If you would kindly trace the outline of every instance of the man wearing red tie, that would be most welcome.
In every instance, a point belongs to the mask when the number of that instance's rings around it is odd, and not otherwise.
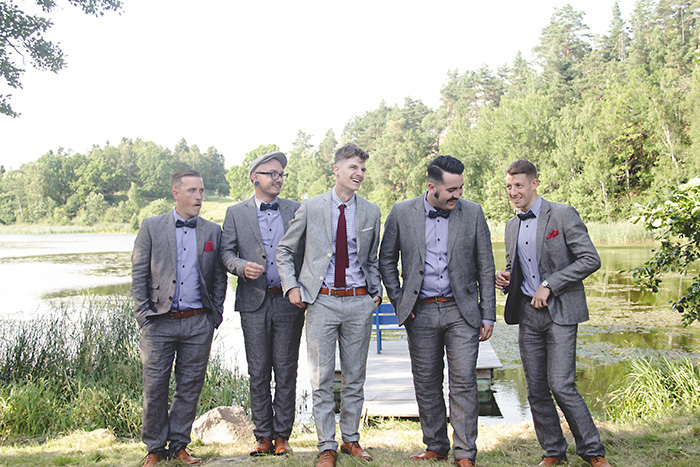
[[[306,317],[307,350],[313,398],[313,410],[318,439],[318,449],[322,452],[316,467],[333,467],[336,461],[338,444],[335,440],[335,424],[333,390],[336,344],[338,343],[343,381],[341,394],[342,404],[339,423],[342,436],[341,451],[364,460],[371,460],[371,456],[363,450],[359,443],[359,425],[364,398],[363,389],[366,371],[366,360],[370,339],[372,314],[381,301],[381,290],[377,253],[380,236],[380,211],[378,206],[369,202],[356,194],[365,176],[365,162],[369,155],[354,143],[348,143],[336,151],[333,168],[336,183],[333,189],[321,195],[303,201],[277,249],[278,269],[284,294],[288,296],[291,303],[301,308],[308,307]],[[300,273],[295,274],[294,257],[303,247],[305,251]]]

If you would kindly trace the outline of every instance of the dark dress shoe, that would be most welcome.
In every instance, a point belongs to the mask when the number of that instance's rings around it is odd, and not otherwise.
[[[156,454],[148,454],[144,463],[142,467],[152,467],[164,460],[164,458]]]
[[[274,455],[287,455],[292,453],[293,451],[291,447],[288,442],[288,439],[282,437],[278,437],[275,441],[275,446]]]
[[[322,451],[316,466],[317,467],[335,467],[337,456],[337,452],[331,449]]]
[[[455,460],[455,465],[459,467],[475,467],[475,463],[472,459],[466,458],[458,460]]]
[[[540,464],[537,465],[542,466],[548,466],[561,465],[565,463],[567,459],[566,458],[552,457],[545,456]]]
[[[341,450],[343,453],[351,455],[367,461],[371,461],[372,459],[371,455],[364,451],[360,445],[356,440],[355,442],[348,442],[341,444]]]
[[[409,457],[413,460],[447,460],[447,456],[443,456],[435,452],[430,450],[426,450],[425,452],[419,455],[414,455]]]
[[[262,437],[258,438],[258,442],[254,449],[250,453],[251,456],[258,456],[267,455],[273,453],[273,445],[271,441],[266,438]]]
[[[592,467],[612,467],[609,463],[604,457],[600,456],[594,456],[589,459],[589,463],[590,463]]]
[[[193,457],[184,449],[180,449],[173,457],[172,459],[178,460],[190,465],[197,464],[202,462],[201,458],[197,458]]]

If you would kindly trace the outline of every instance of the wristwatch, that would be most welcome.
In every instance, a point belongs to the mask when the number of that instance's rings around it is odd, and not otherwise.
[[[551,290],[551,288],[547,280],[545,280],[540,284],[543,286]]]

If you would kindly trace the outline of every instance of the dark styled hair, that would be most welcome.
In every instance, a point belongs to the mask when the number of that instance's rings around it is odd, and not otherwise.
[[[427,169],[427,176],[429,181],[434,182],[443,182],[443,172],[447,172],[453,174],[462,174],[464,170],[464,166],[462,162],[451,156],[438,156],[432,160]]]
[[[170,180],[171,188],[174,189],[181,184],[182,178],[187,177],[196,177],[201,178],[200,173],[193,169],[182,169],[177,171],[172,175]]]
[[[506,174],[513,175],[522,174],[526,174],[529,179],[536,179],[538,176],[538,172],[536,167],[533,163],[529,161],[524,159],[520,159],[512,163],[506,170]]]
[[[366,161],[369,157],[369,154],[364,150],[354,143],[350,142],[345,144],[336,151],[334,160],[334,164],[336,164],[340,161],[345,159],[349,159],[353,157],[359,157],[362,161]]]

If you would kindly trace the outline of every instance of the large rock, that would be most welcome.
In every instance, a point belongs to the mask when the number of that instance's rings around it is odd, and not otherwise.
[[[248,438],[252,436],[254,426],[248,418],[244,409],[240,407],[224,406],[226,407],[218,407],[207,412],[201,416],[194,422],[192,430],[193,440],[200,440],[204,443],[230,443],[243,438]]]

